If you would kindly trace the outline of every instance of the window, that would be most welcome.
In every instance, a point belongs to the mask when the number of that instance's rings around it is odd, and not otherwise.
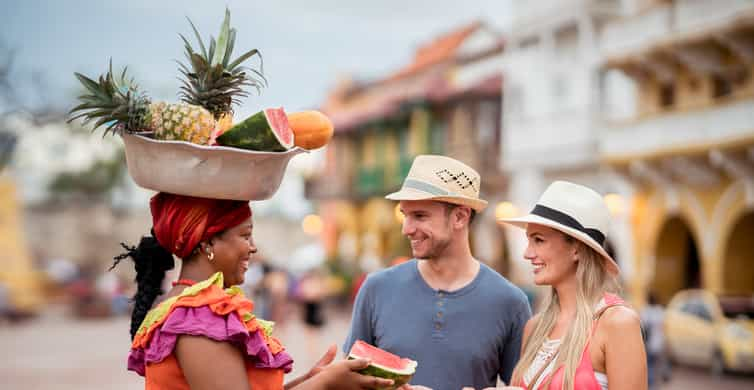
[[[504,99],[504,104],[506,108],[506,114],[513,116],[523,116],[524,112],[523,101],[523,92],[521,87],[517,85],[511,85],[507,88]]]
[[[578,60],[579,56],[579,32],[577,24],[574,23],[561,28],[554,33],[555,54],[561,59],[572,61],[574,60]]]
[[[555,104],[558,105],[567,97],[568,93],[568,85],[566,80],[564,76],[560,75],[553,78],[552,88],[552,92]]]
[[[518,46],[520,50],[528,50],[533,49],[538,45],[540,40],[538,36],[532,36],[521,39]]]
[[[664,108],[668,108],[673,106],[675,102],[674,103],[675,97],[675,87],[673,83],[667,83],[660,86],[660,106]]]
[[[692,315],[700,319],[711,322],[713,319],[711,314],[707,307],[700,301],[695,300],[693,301],[689,301],[683,304],[680,310],[685,313]]]
[[[706,321],[707,321],[711,322],[713,319],[711,314],[707,307],[702,303],[698,303],[696,306],[696,316]]]
[[[695,303],[693,302],[686,302],[681,306],[680,311],[687,314],[693,314],[693,307]]]
[[[697,92],[699,89],[701,85],[700,81],[696,76],[692,76],[688,79],[688,83],[689,89],[693,92]]]
[[[410,153],[410,133],[411,129],[407,128],[401,128],[397,133],[398,138],[399,156],[408,156]]]
[[[430,138],[430,147],[431,153],[439,154],[443,153],[445,149],[446,137],[446,124],[442,122],[438,121],[432,123]]]
[[[712,76],[713,84],[713,98],[718,98],[730,95],[732,91],[732,86],[731,82],[727,79],[717,75]]]
[[[498,109],[500,102],[496,100],[494,101],[483,101],[479,103],[477,114],[477,144],[484,146],[496,142],[496,135],[497,125],[500,119]]]

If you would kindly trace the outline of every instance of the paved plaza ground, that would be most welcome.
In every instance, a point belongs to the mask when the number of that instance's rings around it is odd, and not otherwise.
[[[2,350],[0,357],[0,388],[4,390],[40,390],[44,389],[69,390],[97,390],[106,389],[115,390],[140,389],[144,387],[141,377],[125,369],[126,354],[130,344],[128,332],[129,319],[124,317],[82,321],[71,318],[60,308],[20,325],[0,324],[0,346]],[[317,330],[308,329],[294,316],[278,330],[278,336],[296,360],[293,376],[306,371],[332,343],[341,343],[347,333],[349,317],[345,312],[330,312],[327,325]],[[754,388],[754,376],[727,376],[721,379],[710,377],[704,369],[676,368],[671,382],[661,389],[667,390],[696,389],[732,390]]]

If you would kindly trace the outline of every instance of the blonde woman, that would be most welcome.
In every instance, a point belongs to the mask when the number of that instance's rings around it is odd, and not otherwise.
[[[512,374],[512,388],[535,389],[579,390],[624,389],[638,390],[647,389],[647,368],[638,315],[617,296],[619,267],[603,247],[610,214],[601,196],[587,187],[567,182],[557,181],[549,186],[528,216],[500,221],[526,229],[528,244],[524,256],[534,267],[534,283],[550,287],[543,311],[530,319],[524,329],[521,357]]]

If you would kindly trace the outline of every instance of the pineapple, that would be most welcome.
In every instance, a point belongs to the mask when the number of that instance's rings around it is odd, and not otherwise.
[[[71,110],[69,122],[79,118],[84,118],[84,124],[95,120],[94,129],[106,124],[105,135],[109,132],[124,131],[128,132],[153,131],[156,139],[171,140],[180,140],[205,145],[211,144],[217,125],[215,118],[207,109],[199,106],[183,103],[152,102],[146,95],[140,92],[137,85],[131,80],[126,79],[126,68],[119,78],[113,77],[112,62],[108,72],[95,81],[79,73],[74,73],[89,93],[79,96],[82,103]]]
[[[198,41],[200,52],[195,52],[188,40],[182,35],[180,35],[185,45],[185,55],[188,61],[188,66],[179,62],[182,83],[180,97],[183,102],[203,107],[210,111],[219,124],[216,135],[222,134],[226,130],[232,127],[233,105],[239,103],[239,98],[249,96],[243,89],[250,85],[259,91],[267,83],[262,73],[262,58],[260,52],[256,49],[251,50],[231,61],[236,35],[236,28],[230,28],[230,11],[226,8],[225,17],[217,41],[210,36],[209,52],[205,47],[200,34],[192,21],[188,20]],[[258,56],[260,60],[260,70],[240,66],[244,62],[253,56]]]

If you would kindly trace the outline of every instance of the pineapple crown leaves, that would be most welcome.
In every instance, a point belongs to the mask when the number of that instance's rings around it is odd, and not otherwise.
[[[184,102],[205,107],[217,118],[228,112],[232,112],[232,105],[241,103],[239,98],[249,96],[244,87],[251,86],[261,93],[261,88],[267,85],[267,81],[263,74],[263,60],[260,52],[256,49],[251,50],[232,60],[232,55],[236,38],[236,29],[230,27],[230,11],[226,8],[225,17],[217,40],[210,35],[209,50],[205,46],[200,33],[191,20],[187,18],[199,45],[199,52],[195,51],[188,40],[184,35],[178,34],[185,44],[185,54],[188,65],[178,61],[179,69],[183,76],[179,96]],[[258,56],[260,60],[259,70],[249,67],[241,66],[244,62],[254,56]]]
[[[67,122],[69,123],[77,119],[84,118],[83,125],[95,121],[92,131],[106,124],[104,135],[121,130],[134,131],[141,129],[143,118],[146,114],[150,102],[148,98],[140,92],[133,78],[127,79],[127,67],[125,67],[118,78],[114,77],[112,66],[112,60],[110,60],[108,72],[104,75],[100,75],[97,81],[91,79],[83,74],[76,72],[75,75],[86,91],[77,98],[81,103],[69,111],[70,118]]]

